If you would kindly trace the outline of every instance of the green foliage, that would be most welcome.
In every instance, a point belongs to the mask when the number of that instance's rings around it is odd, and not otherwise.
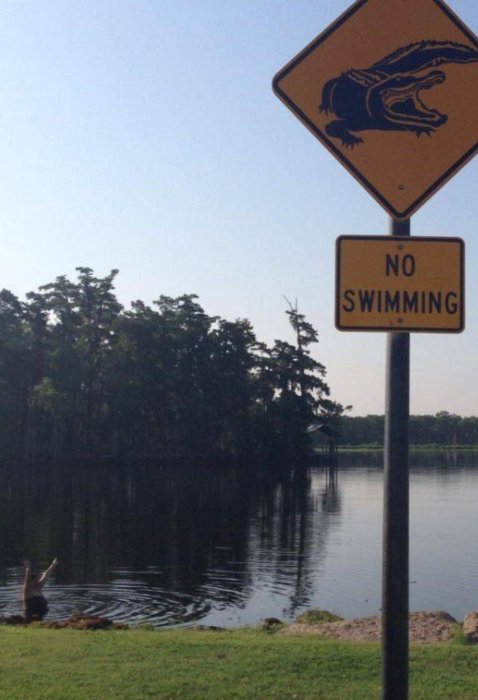
[[[315,625],[343,620],[343,618],[328,611],[319,609],[310,609],[303,613],[298,616],[295,621],[302,624],[315,624]]]
[[[138,300],[127,310],[118,303],[113,289],[117,270],[100,279],[88,267],[79,267],[76,283],[63,276],[27,295],[23,303],[7,290],[0,291],[0,419],[0,446],[17,453],[24,451],[30,460],[71,455],[119,456],[131,454],[183,460],[239,459],[252,458],[268,461],[276,457],[283,458],[309,448],[306,426],[318,418],[333,420],[344,410],[330,399],[323,366],[311,356],[310,347],[318,341],[318,334],[295,306],[286,311],[296,342],[275,341],[271,347],[259,342],[248,320],[229,321],[206,314],[193,293],[173,298],[162,294],[151,307]]]

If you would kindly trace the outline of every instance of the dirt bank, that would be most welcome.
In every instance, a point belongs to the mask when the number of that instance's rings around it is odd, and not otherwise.
[[[277,634],[294,635],[317,635],[333,639],[357,641],[381,641],[381,616],[370,617],[315,624],[294,623],[281,629]],[[433,612],[419,612],[411,613],[409,617],[409,638],[411,643],[433,643],[449,641],[453,639],[456,633],[456,629],[459,624],[450,614],[441,611]]]

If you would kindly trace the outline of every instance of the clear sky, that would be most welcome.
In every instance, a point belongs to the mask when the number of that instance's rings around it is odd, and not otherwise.
[[[260,340],[291,339],[283,295],[297,302],[309,321],[319,330],[320,342],[313,354],[326,366],[333,399],[354,406],[353,414],[384,413],[385,335],[381,333],[343,333],[334,327],[334,278],[335,240],[340,234],[381,235],[388,233],[388,215],[272,93],[271,82],[274,74],[351,4],[343,0],[0,0],[0,285],[20,296],[64,274],[74,279],[76,266],[90,266],[101,276],[118,267],[117,295],[127,307],[134,298],[150,303],[161,294],[197,293],[206,312],[230,319],[249,318]],[[411,413],[433,413],[444,409],[464,415],[478,415],[478,287],[477,158],[465,167],[412,217],[412,234],[465,238],[467,279],[466,330],[458,335],[413,334],[412,339]],[[450,0],[450,7],[478,34],[478,5],[475,0]]]

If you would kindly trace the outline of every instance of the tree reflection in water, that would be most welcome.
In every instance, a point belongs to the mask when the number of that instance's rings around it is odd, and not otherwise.
[[[75,611],[95,613],[134,623],[147,620],[156,625],[177,625],[205,619],[224,626],[240,619],[248,623],[278,612],[289,618],[310,601],[317,569],[324,558],[330,517],[341,514],[336,468],[325,466],[312,470],[292,468],[277,476],[229,468],[168,467],[141,463],[103,463],[37,467],[29,470],[5,469],[0,480],[0,523],[4,544],[0,553],[0,573],[3,585],[0,595],[0,614],[18,612],[22,559],[29,556],[38,567],[57,555],[61,564],[48,591],[51,618],[64,617]],[[321,488],[312,488],[312,479],[320,479]]]

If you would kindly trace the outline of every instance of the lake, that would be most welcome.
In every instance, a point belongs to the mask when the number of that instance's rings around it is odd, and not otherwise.
[[[12,466],[4,469],[0,478],[0,530],[3,536],[0,557],[0,615],[16,614],[21,611],[22,560],[30,557],[37,567],[44,567],[56,554],[61,564],[45,590],[50,606],[49,619],[65,618],[76,610],[134,624],[147,622],[158,627],[200,624],[230,627],[257,623],[266,616],[290,620],[309,607],[320,607],[349,618],[380,612],[382,540],[382,454],[341,454],[336,472],[325,466],[297,470],[283,478],[254,478],[236,469],[204,469],[105,464],[66,466],[47,472],[38,466],[23,473]],[[478,607],[478,524],[477,519],[478,455],[459,453],[412,453],[410,484],[410,610],[445,610],[459,619]]]

